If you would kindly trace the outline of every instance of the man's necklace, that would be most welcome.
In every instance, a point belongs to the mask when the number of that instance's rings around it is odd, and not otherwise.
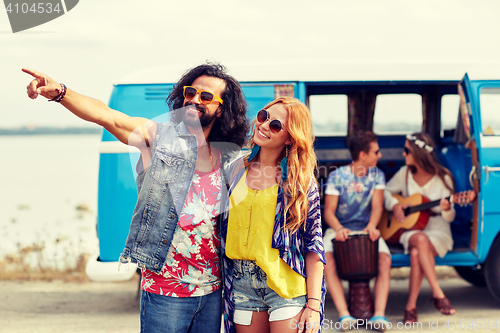
[[[209,154],[211,165],[211,170],[214,170],[214,166],[212,152],[210,142],[207,142],[207,143]]]

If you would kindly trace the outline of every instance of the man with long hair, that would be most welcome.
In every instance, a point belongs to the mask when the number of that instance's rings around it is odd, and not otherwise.
[[[137,167],[137,179],[138,199],[132,218],[129,234],[120,261],[137,263],[142,272],[141,323],[141,332],[220,332],[221,314],[221,286],[220,243],[216,221],[220,212],[221,199],[226,189],[223,171],[236,156],[246,140],[249,127],[246,115],[247,106],[239,83],[227,73],[222,65],[206,63],[187,71],[173,89],[167,100],[171,113],[171,123],[161,123],[138,117],[132,117],[110,108],[102,102],[79,94],[41,73],[26,69],[22,70],[35,78],[28,86],[28,96],[33,99],[39,95],[61,104],[80,118],[101,125],[123,143],[136,147],[142,152]]]

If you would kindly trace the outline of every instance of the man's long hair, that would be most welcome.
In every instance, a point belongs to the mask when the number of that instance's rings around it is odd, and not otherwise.
[[[248,119],[246,115],[247,109],[247,105],[240,85],[232,76],[228,75],[225,67],[219,64],[214,64],[207,62],[207,63],[188,70],[174,87],[166,101],[171,111],[171,121],[179,124],[182,120],[182,113],[176,111],[182,107],[184,102],[183,89],[184,86],[190,86],[199,77],[204,75],[221,79],[226,83],[225,89],[220,97],[223,101],[221,108],[221,116],[216,119],[209,135],[208,140],[212,142],[230,142],[242,147],[246,141],[249,129]]]

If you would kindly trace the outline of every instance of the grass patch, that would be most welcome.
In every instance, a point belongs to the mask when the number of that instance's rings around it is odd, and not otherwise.
[[[85,267],[90,255],[81,253],[77,257],[70,260],[69,254],[67,253],[62,263],[58,265],[53,261],[46,260],[43,251],[45,247],[43,243],[21,247],[19,244],[17,253],[9,254],[0,259],[0,280],[46,281],[59,280],[67,282],[90,282],[85,273]]]

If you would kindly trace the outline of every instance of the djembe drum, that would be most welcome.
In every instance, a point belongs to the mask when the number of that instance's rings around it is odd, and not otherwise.
[[[348,308],[351,315],[358,319],[369,319],[373,316],[374,308],[372,295],[370,291],[369,284],[370,279],[378,275],[378,241],[372,242],[367,233],[351,233],[345,242],[337,241],[333,238],[334,256],[339,278],[345,280],[349,280],[349,289]]]

